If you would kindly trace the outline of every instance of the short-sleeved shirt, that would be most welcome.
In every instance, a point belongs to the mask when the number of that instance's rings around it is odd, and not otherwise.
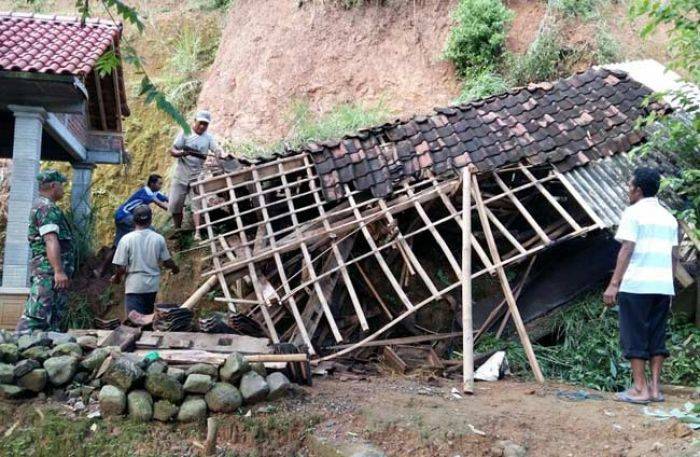
[[[132,213],[133,209],[141,205],[150,205],[153,201],[157,200],[161,202],[168,202],[168,198],[160,192],[155,192],[147,186],[145,186],[134,193],[115,211],[115,221],[120,221]]]
[[[661,206],[657,198],[644,198],[626,209],[623,214],[615,238],[619,241],[630,241],[636,243],[627,269],[623,277],[619,291],[629,293],[674,295],[672,250],[678,243],[678,223],[671,213]]]
[[[125,293],[148,293],[157,292],[159,288],[160,270],[160,262],[171,259],[164,237],[152,230],[144,229],[138,229],[123,236],[119,242],[113,261],[115,265],[126,267],[127,273],[125,288]]]
[[[193,132],[187,136],[181,131],[176,138],[173,144],[174,148],[181,149],[185,147],[195,149],[202,154],[208,154],[210,150],[218,157],[220,154],[220,149],[215,139],[209,132],[204,132],[201,136]],[[194,156],[187,155],[177,159],[177,163],[173,179],[176,183],[187,185],[190,181],[195,179],[200,173],[204,164],[205,160]]]
[[[28,233],[28,238],[31,254],[30,270],[32,275],[54,275],[54,270],[49,261],[47,254],[46,243],[43,237],[49,233],[56,233],[61,250],[61,263],[65,273],[70,277],[73,273],[74,267],[73,238],[71,228],[62,210],[50,199],[40,195],[34,202],[30,214]]]

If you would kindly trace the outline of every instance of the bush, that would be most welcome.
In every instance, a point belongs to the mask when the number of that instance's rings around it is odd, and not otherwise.
[[[551,5],[566,15],[580,17],[586,19],[590,19],[597,15],[598,9],[607,0],[552,0]]]
[[[462,103],[496,94],[505,92],[509,87],[509,83],[504,77],[492,70],[487,68],[473,69],[468,70],[464,77],[462,88],[459,98],[457,99],[457,103]]]
[[[596,45],[597,47],[595,55],[595,62],[600,65],[616,62],[620,60],[621,53],[619,44],[615,38],[607,29],[607,24],[601,23],[598,28],[596,39]]]
[[[519,85],[523,85],[532,82],[538,82],[552,79],[557,76],[559,66],[562,56],[562,49],[558,35],[558,31],[554,28],[550,28],[540,33],[524,55],[512,57],[513,61],[509,64],[512,79]]]
[[[506,34],[509,25],[515,14],[505,7],[501,0],[461,0],[452,17],[457,23],[452,29],[444,53],[444,57],[453,63],[461,75],[465,75],[471,67],[485,67],[493,65],[501,56],[504,50]]]

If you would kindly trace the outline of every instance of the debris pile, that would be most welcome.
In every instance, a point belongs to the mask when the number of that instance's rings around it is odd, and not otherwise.
[[[155,350],[145,353],[122,351],[119,345],[101,347],[96,336],[86,335],[77,337],[69,333],[37,332],[18,336],[3,331],[0,335],[0,397],[8,399],[26,398],[38,395],[51,395],[55,398],[68,400],[75,412],[99,411],[102,416],[127,416],[138,421],[150,420],[187,422],[203,420],[210,413],[230,413],[242,406],[282,398],[291,392],[292,384],[284,373],[277,371],[269,372],[262,362],[252,362],[243,354],[232,352],[222,357],[221,363],[208,363],[172,364],[161,358]]]

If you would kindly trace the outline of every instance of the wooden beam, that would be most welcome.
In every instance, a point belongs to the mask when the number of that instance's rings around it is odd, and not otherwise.
[[[462,190],[463,206],[464,210],[462,214],[462,274],[461,278],[462,282],[462,334],[463,356],[463,376],[462,391],[470,394],[474,394],[474,368],[473,351],[474,341],[472,315],[472,285],[471,274],[472,266],[470,237],[471,233],[471,174],[467,166],[462,169]]]
[[[472,180],[473,188],[473,193],[479,217],[493,261],[496,266],[496,271],[514,322],[527,357],[536,379],[539,383],[544,383],[545,381],[520,314],[506,275],[499,256],[490,226],[489,220],[485,213],[479,188],[478,182],[474,176]]]
[[[536,187],[540,192],[555,209],[567,222],[575,230],[580,230],[581,227],[573,218],[557,201],[554,197],[539,181],[528,169],[521,164],[518,164],[521,171],[531,182],[534,182]]]
[[[99,74],[97,70],[93,70],[93,76],[95,81],[99,113],[102,129],[106,131],[109,130],[107,124],[101,83]]]
[[[495,181],[504,193],[512,202],[542,240],[546,244],[550,244],[551,241],[529,212],[518,199],[513,191],[509,189],[507,185],[501,179],[497,172],[493,172],[492,175]],[[533,181],[532,186],[536,185]]]

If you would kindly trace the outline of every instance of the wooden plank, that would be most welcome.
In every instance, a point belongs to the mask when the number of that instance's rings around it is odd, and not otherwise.
[[[463,376],[462,391],[470,394],[474,394],[474,363],[473,356],[474,342],[472,312],[472,285],[471,274],[472,266],[470,237],[471,233],[471,174],[467,166],[462,169],[462,203],[463,207],[462,218],[462,273],[461,277],[462,285],[462,329],[463,333],[462,337],[463,353]]]
[[[288,303],[304,344],[308,347],[312,354],[315,354],[315,350],[302,320],[296,301],[293,296],[289,296],[287,303]],[[265,223],[265,229],[270,236],[269,241],[270,247],[276,248],[276,241],[273,235],[274,230],[269,220],[269,214],[265,205],[265,198],[260,194],[259,201],[263,220]],[[290,293],[289,284],[282,259],[279,253],[275,253],[274,259],[277,269],[278,276],[286,294]],[[256,169],[253,168],[252,173],[255,183],[255,189],[259,192],[263,189]]]
[[[413,204],[420,217],[429,230],[436,242],[443,252],[454,271],[457,278],[461,276],[462,272],[459,264],[454,255],[453,255],[444,239],[439,233],[435,227],[435,225],[431,220],[422,206],[417,200],[414,200]],[[412,189],[406,187],[406,183],[403,184],[409,196],[414,197],[415,195]]]
[[[603,221],[592,209],[570,182],[569,182],[567,177],[559,172],[553,165],[551,170],[554,177],[566,188],[569,193],[584,210],[589,217],[593,220],[597,227],[602,229],[606,227],[606,225]]]
[[[359,263],[355,263],[355,265],[360,273],[360,274],[371,293],[380,305],[383,310],[389,318],[389,319],[393,319],[393,316],[387,306],[383,299],[374,286],[369,277]]]
[[[421,343],[432,342],[460,337],[462,336],[462,332],[453,332],[449,333],[444,333],[425,335],[419,335],[406,337],[392,338],[374,341],[367,343],[362,347],[375,347],[382,346],[405,345],[417,344]],[[337,345],[328,347],[326,348],[332,350],[344,349],[353,345],[351,344],[345,344],[341,345]]]
[[[124,352],[133,348],[136,341],[141,334],[141,330],[139,328],[120,325],[119,327],[110,332],[108,336],[98,343],[99,347],[117,346]]]
[[[337,242],[331,238],[331,248],[337,264],[340,268],[340,273],[354,309],[355,313],[358,317],[360,325],[363,331],[370,330],[360,302],[346,267],[345,262],[347,255],[343,256],[340,252]],[[318,210],[323,222],[324,227],[328,230],[332,229],[323,206],[323,202],[319,194],[319,190],[314,180],[310,168],[307,172],[310,179],[309,184],[315,200],[318,205]]]
[[[95,81],[97,97],[98,107],[100,119],[102,130],[107,131],[109,130],[107,125],[106,114],[102,89],[100,77],[96,68],[93,72],[93,76]],[[121,102],[117,99],[116,103],[118,104]]]
[[[521,214],[531,226],[545,244],[549,244],[552,242],[536,221],[519,200],[511,189],[510,190],[495,171],[492,175],[495,181],[504,193],[511,201],[514,204]],[[532,183],[534,187],[536,183]]]
[[[313,288],[320,303],[332,333],[337,342],[344,341],[339,331],[324,292],[319,282],[311,257],[307,244],[303,241],[300,245],[303,258],[303,262],[313,284]],[[292,224],[299,237],[302,235],[298,232],[299,223],[293,203],[286,175],[282,173],[281,177],[285,190],[286,201],[291,215]]]
[[[378,249],[377,246],[368,229],[366,223],[363,219],[355,200],[351,194],[347,196],[350,205],[353,210],[358,223],[368,245],[375,258],[379,264],[381,269],[399,298],[409,311],[414,306],[399,283],[388,265]],[[350,188],[346,185],[345,186],[346,195],[350,193]]]
[[[567,222],[573,229],[579,231],[581,227],[573,218],[557,201],[554,197],[539,181],[528,169],[521,164],[518,164],[521,171],[532,182],[534,182],[536,187],[540,192],[555,209]]]
[[[489,222],[484,210],[479,189],[478,181],[473,176],[472,181],[474,198],[481,223],[494,264],[496,264],[496,271],[514,322],[532,370],[537,381],[541,383],[545,381],[537,360],[528,335],[521,317],[504,269],[501,263],[496,244],[491,231]]]
[[[260,309],[267,327],[268,332],[274,343],[279,343],[279,337],[277,333],[273,322],[271,318],[266,304],[261,304]],[[262,303],[264,303],[263,295],[260,286],[255,266],[253,263],[248,263],[249,276],[251,280],[257,299]],[[235,192],[230,185],[230,197],[234,201],[233,206],[234,213],[237,214],[236,223],[240,228],[243,224],[242,219],[239,214],[239,209],[238,205],[235,201]],[[241,231],[239,235],[241,240],[241,245],[244,246],[244,252],[246,257],[249,258],[252,256],[251,250],[249,246],[247,246],[247,237],[245,231]]]
[[[384,346],[382,354],[382,361],[389,367],[393,370],[401,374],[405,373],[407,369],[407,365],[395,351],[389,346]]]

